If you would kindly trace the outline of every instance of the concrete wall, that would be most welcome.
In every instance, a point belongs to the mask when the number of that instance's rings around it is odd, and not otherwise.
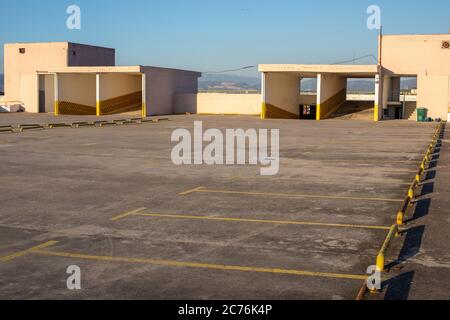
[[[80,44],[68,43],[68,66],[115,66],[115,49],[92,46]]]
[[[198,113],[203,114],[246,115],[261,115],[262,110],[261,99],[261,94],[244,94],[222,93],[200,93],[197,98],[198,106]],[[307,95],[309,94],[303,95],[297,94],[297,104],[296,102],[297,109],[300,104],[305,104],[316,105],[316,94]]]
[[[70,43],[66,42],[55,42],[51,43],[26,43],[4,44],[5,93],[5,100],[14,100],[22,102],[27,112],[39,112],[39,103],[35,101],[35,97],[40,94],[37,92],[21,89],[27,87],[33,90],[39,86],[37,72],[45,72],[52,68],[71,66],[113,66],[115,63],[115,50],[111,49]],[[55,99],[48,96],[54,90],[49,87],[53,80],[45,76],[45,83],[49,82],[49,86],[45,85],[46,89],[46,111],[49,112],[54,109],[54,104],[50,102]],[[35,84],[30,84],[31,78],[38,82]],[[20,49],[25,49],[24,53],[20,53]],[[83,101],[83,97],[75,99]],[[27,79],[23,83],[22,78]],[[79,86],[78,81],[76,85]]]
[[[216,93],[199,93],[197,99],[197,114],[223,114],[256,115],[261,115],[261,94],[238,94]]]
[[[193,95],[197,94],[198,90],[198,83],[199,73],[180,70],[150,67],[143,67],[143,70],[146,75],[146,97],[147,115],[166,115],[176,113],[183,113],[188,112],[197,113],[196,99],[193,99]]]
[[[346,96],[347,78],[345,77],[327,74],[319,74],[318,78],[317,111],[318,120],[326,118],[339,108],[339,106],[346,101]]]
[[[450,49],[442,49],[442,41],[450,41],[450,34],[443,34],[441,35],[385,35],[382,39],[382,47],[381,54],[382,64],[388,73],[392,73],[398,75],[450,75]]]
[[[438,75],[434,76],[418,75],[418,82],[417,107],[423,107],[428,109],[428,117],[435,118],[447,119],[450,105],[450,76]]]
[[[174,99],[174,106],[173,113],[176,114],[185,114],[187,113],[194,114],[198,112],[198,105],[197,94],[175,94]]]
[[[315,105],[317,101],[317,94],[300,94],[299,97],[298,101],[298,105],[302,104],[309,105]]]
[[[442,41],[450,41],[450,34],[442,34],[440,35],[403,35],[383,36],[382,40],[381,59],[385,75],[410,76],[418,76],[418,107],[426,107],[429,111],[430,117],[446,119],[450,105],[450,96],[448,87],[450,72],[450,49],[446,49],[442,48]],[[385,87],[384,93],[385,95],[387,90]]]
[[[20,84],[19,89],[23,92],[27,92],[28,94],[23,96],[21,101],[26,112],[36,113],[39,111],[38,104],[38,74],[22,74],[20,77]]]
[[[142,90],[142,83],[140,75],[132,75],[116,73],[111,73],[107,74],[100,74],[100,101],[106,100],[137,92]]]
[[[286,73],[263,73],[264,81],[263,98],[263,103],[262,118],[299,118],[300,77],[294,74]]]
[[[194,114],[198,112],[197,98],[198,88],[198,79],[200,74],[191,72],[181,71],[175,71],[175,89],[174,102],[173,113],[177,114],[188,113]]]
[[[96,104],[96,81],[95,74],[58,74],[58,97],[59,101],[64,101],[83,105],[93,107],[95,108]]]
[[[24,99],[30,101],[28,97],[21,97],[20,82],[21,75],[25,75],[34,74],[38,71],[44,71],[52,67],[63,67],[68,65],[67,57],[68,43],[19,43],[15,44],[4,44],[4,61],[5,83],[5,95],[8,100],[20,100]],[[25,53],[21,54],[19,51],[20,47],[25,49]],[[24,92],[24,96],[28,93]]]

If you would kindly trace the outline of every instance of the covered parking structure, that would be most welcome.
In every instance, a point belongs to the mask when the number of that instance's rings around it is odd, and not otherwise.
[[[379,105],[381,89],[380,86],[379,67],[376,65],[307,65],[295,64],[283,65],[271,64],[269,65],[260,65],[259,69],[262,74],[262,119],[276,118],[291,119],[297,119],[301,118],[301,109],[303,105],[308,105],[312,108],[311,112],[315,115],[314,119],[319,120],[325,119],[330,117],[340,108],[344,106],[347,101],[347,79],[362,78],[374,79],[374,88],[373,117],[376,122],[381,118]],[[301,80],[307,78],[317,78],[317,89],[315,95],[306,95],[301,92],[300,84]]]
[[[38,72],[39,84],[38,96],[39,112],[51,112],[57,115],[97,115],[97,116],[139,111],[143,117],[155,115],[164,115],[177,113],[196,112],[196,96],[198,89],[198,78],[202,75],[197,72],[153,67],[135,66],[112,66],[110,67],[62,67]]]

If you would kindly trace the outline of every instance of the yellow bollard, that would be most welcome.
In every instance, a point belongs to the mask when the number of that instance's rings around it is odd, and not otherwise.
[[[419,184],[421,180],[421,175],[419,174],[417,174],[415,178],[416,183]]]
[[[412,189],[411,187],[408,191],[408,197],[411,197],[409,198],[414,199],[415,195],[413,187]]]
[[[425,170],[425,161],[423,161],[421,165],[421,168],[424,172]]]
[[[385,270],[385,257],[384,252],[380,253],[379,254],[377,257],[376,266],[377,271],[382,272]]]
[[[397,225],[403,225],[404,223],[404,213],[401,211],[399,211],[397,217]]]

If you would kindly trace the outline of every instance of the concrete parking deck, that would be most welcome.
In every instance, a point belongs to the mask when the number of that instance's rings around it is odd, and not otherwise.
[[[262,121],[254,117],[188,116],[171,116],[168,122],[118,127],[72,129],[68,128],[0,134],[0,204],[0,299],[32,298],[83,299],[92,298],[115,299],[354,299],[366,278],[366,267],[374,264],[377,253],[390,227],[395,221],[397,211],[433,134],[435,125],[396,121],[375,123],[348,121],[307,122],[283,120]],[[178,128],[192,129],[194,120],[202,120],[205,128],[280,128],[280,174],[271,178],[260,176],[258,166],[174,166],[171,161],[171,133]],[[68,291],[66,268],[76,264],[82,269],[82,291]],[[31,122],[48,122],[35,114]]]

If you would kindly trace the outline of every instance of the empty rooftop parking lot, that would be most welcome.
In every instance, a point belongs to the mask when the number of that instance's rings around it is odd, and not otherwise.
[[[169,120],[139,125],[52,129],[0,134],[0,258],[0,298],[123,299],[355,299],[366,278],[367,267],[374,264],[378,253],[435,131],[436,125],[394,121],[380,123],[336,120],[305,122],[294,120],[261,120],[254,117],[188,116],[170,116]],[[171,161],[171,133],[178,128],[193,129],[193,120],[202,120],[204,128],[280,128],[280,173],[276,176],[261,177],[257,166],[174,166]],[[82,291],[68,291],[66,268],[76,264],[82,269]],[[16,123],[21,120],[10,115],[1,120]],[[36,115],[32,122],[46,121]]]

